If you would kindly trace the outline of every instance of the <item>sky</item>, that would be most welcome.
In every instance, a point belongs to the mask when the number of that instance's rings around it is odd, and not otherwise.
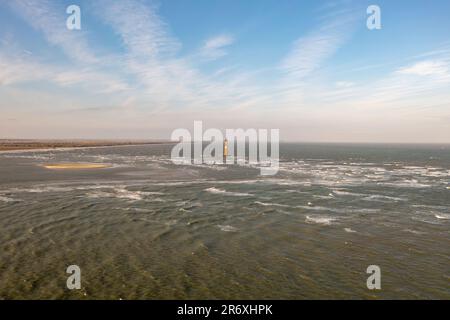
[[[446,0],[354,0],[325,1],[213,0],[154,1],[134,0],[118,1],[96,0],[0,0],[0,138],[83,138],[168,139],[176,128],[192,129],[194,120],[203,121],[203,128],[234,129],[279,129],[281,141],[450,143],[450,1]],[[68,30],[66,8],[77,4],[81,10],[81,30]],[[368,5],[378,5],[381,13],[381,29],[368,30]]]

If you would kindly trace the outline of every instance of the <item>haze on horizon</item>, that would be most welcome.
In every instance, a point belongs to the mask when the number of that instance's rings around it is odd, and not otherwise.
[[[0,0],[0,138],[168,139],[175,128],[192,129],[194,120],[203,120],[205,128],[255,128],[280,129],[281,141],[450,143],[450,2],[445,0],[381,1],[205,1],[106,1]],[[81,6],[82,30],[66,29],[66,8],[73,4]],[[366,28],[367,7],[373,4],[380,6],[382,27],[379,31]]]

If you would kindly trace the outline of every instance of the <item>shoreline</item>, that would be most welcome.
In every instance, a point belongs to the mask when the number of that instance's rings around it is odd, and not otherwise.
[[[91,144],[81,145],[83,144],[78,145],[75,143],[69,142],[66,144],[74,146],[57,146],[53,147],[48,144],[50,143],[40,142],[36,142],[36,146],[24,147],[16,146],[13,148],[8,148],[7,144],[3,144],[0,140],[0,154],[7,154],[24,153],[39,152],[62,151],[78,150],[96,148],[110,148],[135,146],[154,145],[160,145],[173,144],[177,142],[166,141],[156,142],[143,142],[117,143],[105,144],[99,143],[97,146],[95,143]]]

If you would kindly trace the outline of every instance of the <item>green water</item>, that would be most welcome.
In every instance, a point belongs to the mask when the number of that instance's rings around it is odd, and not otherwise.
[[[450,298],[450,146],[415,146],[282,144],[280,172],[274,177],[261,177],[258,169],[242,166],[176,166],[169,160],[171,145],[87,149],[83,150],[0,154],[0,299],[318,299],[416,298],[435,299]],[[113,168],[88,170],[47,170],[41,164],[65,162],[113,163]],[[66,288],[66,267],[74,264],[81,268],[82,289],[71,291]],[[367,290],[366,267],[377,264],[381,269],[382,290]]]

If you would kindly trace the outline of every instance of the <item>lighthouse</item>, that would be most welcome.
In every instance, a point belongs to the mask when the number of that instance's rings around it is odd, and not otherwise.
[[[225,138],[223,142],[223,152],[224,164],[226,161],[226,159],[228,155],[228,140]]]

